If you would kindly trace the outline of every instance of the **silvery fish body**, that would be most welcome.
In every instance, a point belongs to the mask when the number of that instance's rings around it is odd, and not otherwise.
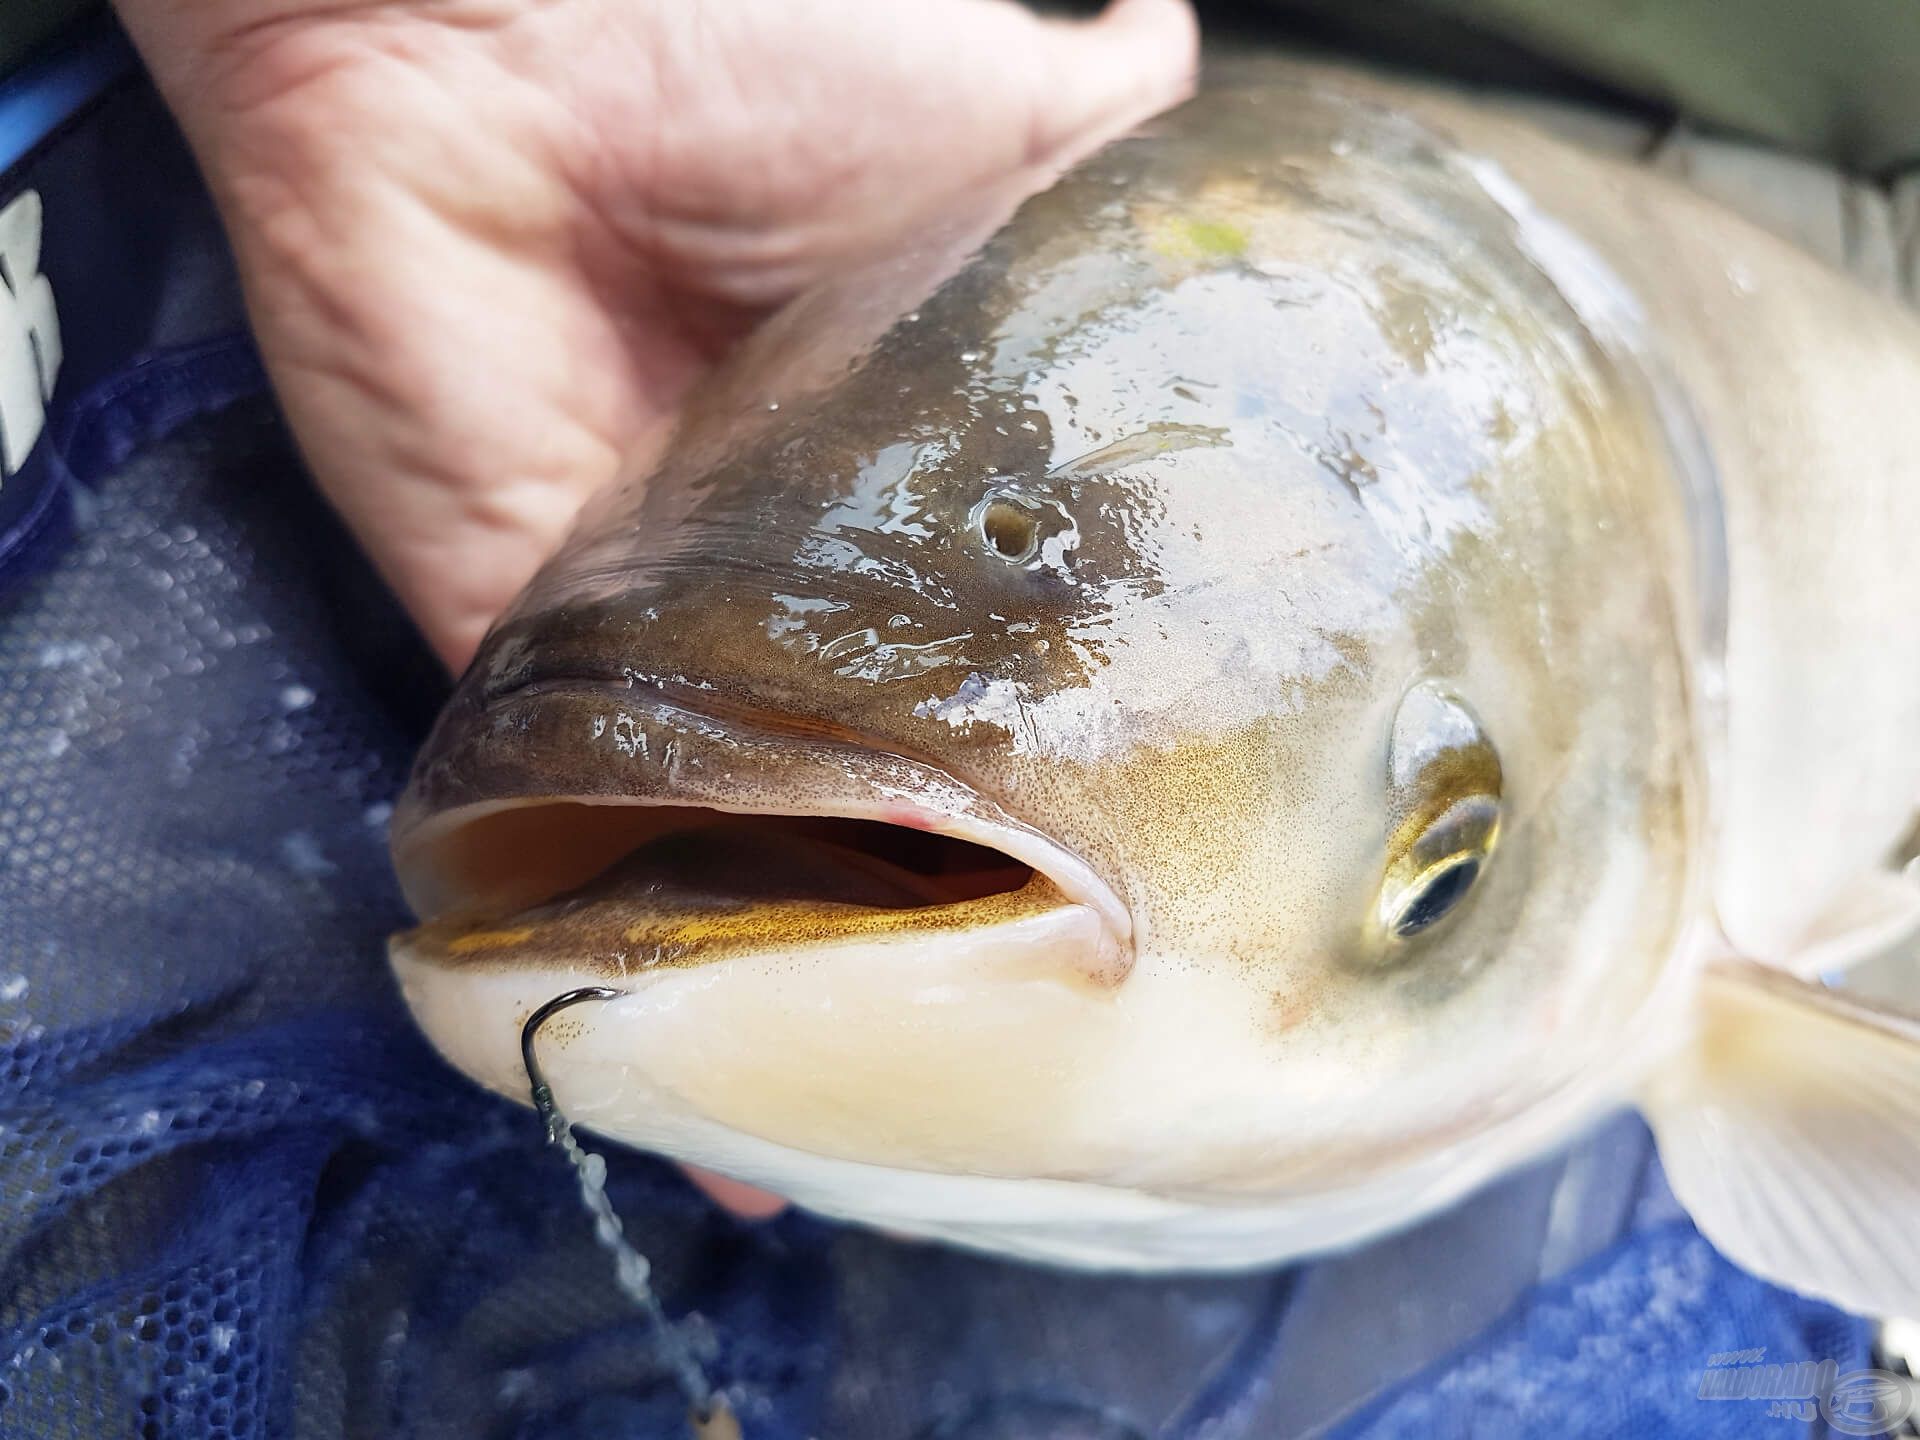
[[[1251,1264],[1351,1243],[1426,1214],[1623,1103],[1648,1109],[1681,1196],[1730,1255],[1776,1278],[1872,1309],[1920,1308],[1914,1261],[1876,1262],[1852,1208],[1920,1203],[1920,1183],[1884,1142],[1920,1143],[1920,1052],[1910,1026],[1794,977],[1904,925],[1912,892],[1887,865],[1920,797],[1920,565],[1920,325],[1800,253],[1676,185],[1581,152],[1468,102],[1335,72],[1250,62],[1006,214],[989,205],[896,259],[790,306],[693,403],[663,464],[600,500],[487,643],[425,749],[395,823],[396,863],[424,925],[395,940],[395,963],[417,1017],[454,1063],[504,1093],[523,1094],[519,1026],[543,1000],[581,983],[623,994],[570,1012],[542,1040],[556,1091],[583,1126],[772,1188],[822,1212],[1050,1261],[1143,1269]]]

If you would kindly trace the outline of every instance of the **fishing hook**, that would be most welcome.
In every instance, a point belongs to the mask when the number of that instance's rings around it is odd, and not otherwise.
[[[586,986],[567,991],[547,1001],[531,1013],[522,1028],[520,1044],[523,1063],[531,1088],[531,1099],[544,1124],[548,1143],[560,1144],[562,1135],[571,1133],[571,1126],[555,1102],[551,1087],[538,1060],[535,1043],[538,1032],[552,1016],[574,1005],[591,1000],[610,1000],[628,992],[604,986]]]
[[[605,1158],[583,1148],[573,1136],[571,1123],[559,1107],[536,1054],[536,1038],[543,1025],[557,1013],[582,1002],[612,1000],[629,992],[605,986],[586,986],[569,990],[545,1002],[530,1014],[521,1031],[521,1054],[533,1105],[543,1121],[548,1143],[559,1146],[576,1171],[582,1197],[594,1217],[596,1241],[613,1257],[620,1289],[637,1303],[650,1320],[667,1361],[688,1404],[688,1421],[694,1440],[740,1440],[740,1427],[725,1399],[715,1393],[682,1330],[668,1317],[650,1282],[650,1262],[625,1238],[623,1227],[605,1191]]]

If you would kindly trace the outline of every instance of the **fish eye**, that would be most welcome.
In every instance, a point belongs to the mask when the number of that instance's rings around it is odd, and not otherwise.
[[[1389,816],[1386,859],[1376,914],[1381,929],[1395,940],[1408,940],[1453,914],[1475,888],[1497,845],[1501,821],[1502,775],[1498,754],[1479,720],[1462,700],[1430,681],[1410,688],[1396,716],[1388,749]]]
[[[1467,892],[1477,878],[1483,861],[1478,855],[1453,856],[1413,888],[1401,910],[1392,920],[1392,933],[1401,939],[1418,933],[1445,916]]]
[[[973,526],[986,546],[1000,558],[1015,564],[1023,564],[1032,559],[1040,545],[1041,520],[1036,508],[1001,489],[988,493],[975,507],[971,518]]]

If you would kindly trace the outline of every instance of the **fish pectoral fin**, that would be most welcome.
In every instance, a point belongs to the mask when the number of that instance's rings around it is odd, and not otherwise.
[[[1702,1019],[1695,1046],[1653,1079],[1640,1103],[1654,1129],[1670,1183],[1706,1237],[1729,1259],[1762,1278],[1853,1310],[1881,1316],[1920,1314],[1920,1251],[1911,1229],[1920,1209],[1920,1020],[1749,962],[1722,962],[1709,967],[1702,980]]]
[[[1920,864],[1919,860],[1900,870],[1876,870],[1858,877],[1833,897],[1783,958],[1780,967],[1806,978],[1836,973],[1884,954],[1920,930]]]

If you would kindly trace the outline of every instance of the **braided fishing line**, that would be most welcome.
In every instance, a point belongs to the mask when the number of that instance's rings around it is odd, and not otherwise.
[[[529,1016],[521,1032],[521,1053],[529,1082],[532,1102],[543,1120],[548,1141],[559,1147],[575,1170],[582,1199],[593,1217],[595,1238],[614,1260],[616,1281],[621,1291],[636,1303],[651,1321],[663,1356],[687,1402],[689,1425],[695,1440],[740,1440],[739,1424],[724,1399],[716,1394],[680,1327],[671,1320],[650,1283],[651,1263],[628,1239],[605,1189],[606,1163],[602,1155],[584,1149],[574,1137],[570,1121],[560,1109],[537,1058],[535,1043],[540,1028],[556,1013],[582,1002],[609,1000],[628,993],[611,987],[589,986],[569,990],[541,1005]]]

